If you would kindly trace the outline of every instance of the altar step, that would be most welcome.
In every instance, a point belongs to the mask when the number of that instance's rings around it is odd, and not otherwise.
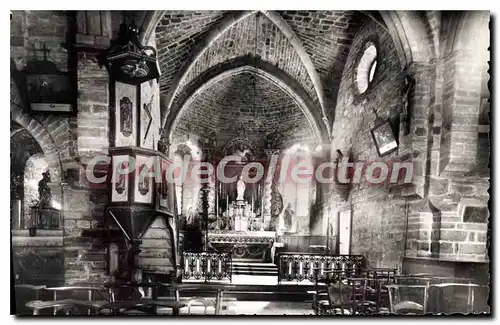
[[[272,263],[255,262],[233,261],[232,266],[232,271],[233,275],[241,275],[264,276],[278,276],[278,270],[276,265]]]

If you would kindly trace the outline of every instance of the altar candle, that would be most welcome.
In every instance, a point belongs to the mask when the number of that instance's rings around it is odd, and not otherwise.
[[[229,196],[227,194],[226,205],[226,211],[228,211]]]

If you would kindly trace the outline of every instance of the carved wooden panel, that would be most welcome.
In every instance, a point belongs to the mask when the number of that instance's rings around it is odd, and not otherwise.
[[[117,147],[126,146],[136,146],[137,128],[137,88],[138,87],[118,82],[116,82],[115,87],[115,144]]]

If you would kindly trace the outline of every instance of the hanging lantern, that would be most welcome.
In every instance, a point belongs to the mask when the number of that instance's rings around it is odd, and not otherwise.
[[[115,44],[109,50],[105,58],[106,67],[115,80],[130,84],[137,85],[150,80],[160,78],[160,70],[158,65],[156,51],[154,47],[150,46],[143,46],[139,41],[138,34],[138,30],[133,23],[129,25],[122,23],[120,26],[119,37]]]

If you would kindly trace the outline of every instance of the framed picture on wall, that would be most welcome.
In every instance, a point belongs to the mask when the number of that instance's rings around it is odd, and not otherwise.
[[[390,153],[397,149],[398,145],[397,141],[390,122],[386,120],[379,123],[374,127],[371,131],[378,153],[381,157]]]
[[[33,112],[69,113],[73,111],[72,99],[73,93],[71,86],[72,84],[72,80],[70,75],[65,73],[60,73],[56,74],[29,74],[26,78],[28,97],[30,103],[30,107]]]

